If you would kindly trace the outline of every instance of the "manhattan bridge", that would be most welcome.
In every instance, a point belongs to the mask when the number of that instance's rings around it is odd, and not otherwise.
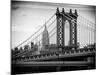
[[[56,69],[58,70],[60,69],[59,66],[86,66],[89,68],[87,69],[95,68],[95,63],[96,45],[96,40],[95,36],[96,30],[95,28],[96,24],[90,21],[79,14],[75,8],[74,13],[72,9],[68,10],[70,11],[68,12],[67,13],[63,7],[61,11],[57,8],[55,13],[45,22],[43,26],[38,29],[35,33],[28,38],[13,49],[12,50],[12,55],[11,61],[12,59],[12,64],[19,66],[29,66],[33,67],[40,66],[55,66],[59,67]],[[44,28],[46,28],[48,36],[45,35],[45,33],[43,37]],[[66,24],[68,27],[68,35],[65,30]],[[48,42],[47,44],[43,45],[43,40],[46,42]],[[67,39],[65,38],[69,38],[66,46],[66,43],[65,45],[66,40]],[[81,44],[81,42],[85,42],[85,44]],[[46,36],[47,37],[49,38],[42,38]],[[82,39],[79,37],[83,37]],[[55,42],[53,41],[56,40]],[[66,34],[66,37],[65,36]],[[52,43],[53,42],[55,43]]]

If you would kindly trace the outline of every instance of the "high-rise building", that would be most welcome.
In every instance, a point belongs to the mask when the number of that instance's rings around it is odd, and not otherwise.
[[[49,45],[49,34],[45,23],[45,27],[42,35],[42,47],[44,48]]]

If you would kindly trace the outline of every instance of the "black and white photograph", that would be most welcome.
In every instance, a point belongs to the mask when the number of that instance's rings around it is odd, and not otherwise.
[[[11,65],[11,73],[12,75],[21,74],[28,74],[33,73],[31,74],[38,73],[56,72],[71,71],[90,70],[96,69],[96,6],[94,5],[83,5],[79,4],[61,3],[42,2],[32,1],[22,1],[12,0],[11,3],[11,23],[10,27],[11,39]]]

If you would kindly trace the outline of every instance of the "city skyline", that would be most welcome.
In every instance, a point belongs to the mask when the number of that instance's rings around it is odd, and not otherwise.
[[[53,15],[56,11],[57,6],[59,6],[60,12],[63,7],[65,8],[65,11],[69,12],[70,7],[71,8],[73,12],[76,8],[78,12],[78,14],[80,14],[94,23],[95,23],[95,9],[96,8],[87,6],[79,5],[71,5],[67,4],[65,5],[57,4],[59,5],[55,4],[51,5],[48,4],[48,5],[44,3],[43,4],[37,3],[31,2],[33,3],[23,3],[25,2],[21,3],[22,2],[18,3],[12,3],[12,28],[11,26],[12,30],[12,48],[16,47],[18,45],[25,40],[31,35],[39,29],[39,27],[41,27],[45,22],[46,21]],[[68,34],[65,34],[66,42],[65,42],[68,46],[69,37],[68,32],[69,34],[69,29],[68,31],[69,26],[67,24],[65,28],[66,28],[65,32]],[[82,35],[80,39],[83,39],[84,34],[83,37]],[[87,43],[83,41],[83,43],[81,44]],[[53,26],[56,26],[56,22],[55,25]],[[86,35],[84,36],[88,35],[87,33]],[[87,30],[85,31],[87,32]],[[52,42],[51,40],[50,42]],[[56,38],[55,39],[56,41]]]

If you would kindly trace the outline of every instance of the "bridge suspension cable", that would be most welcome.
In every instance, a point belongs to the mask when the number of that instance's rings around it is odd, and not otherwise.
[[[33,41],[37,39],[41,34],[42,32],[33,39],[31,41],[26,44],[28,44]],[[56,29],[56,25],[49,33],[49,35]],[[50,24],[52,25],[56,20],[56,19]],[[39,41],[35,43],[41,42]],[[42,42],[42,37],[41,40]],[[50,37],[49,36],[49,38],[50,38]]]
[[[51,35],[48,37],[51,38],[54,34],[56,34],[56,31],[54,31],[56,29],[56,26],[49,33],[52,33]],[[26,51],[22,53],[18,53],[19,54],[13,55],[17,57],[17,56],[20,56],[24,54],[26,54],[29,53],[30,51]],[[40,43],[40,41],[42,41],[42,39],[40,39],[38,42],[36,42],[37,44]],[[53,33],[52,32],[53,32]]]
[[[50,39],[54,34],[56,34],[56,31],[54,31],[54,32],[52,31],[57,28],[55,26],[50,33],[52,33],[49,37]],[[41,39],[37,43],[38,43],[43,40]],[[53,32],[53,33],[52,32]]]
[[[84,28],[88,30],[87,33],[85,29],[84,32],[85,32],[89,35],[85,37],[89,38],[88,39],[88,45],[90,45],[94,43],[95,43],[96,39],[95,37],[96,31],[96,24],[92,22],[86,18],[80,15],[79,14],[78,21],[78,26],[82,27],[82,30]],[[95,22],[95,21],[94,20],[94,22]]]
[[[39,37],[43,32],[42,32],[39,34],[33,39],[29,42],[27,44],[31,43],[33,41]],[[57,19],[53,20],[52,23],[47,27],[49,28],[56,20]]]
[[[50,38],[57,32],[52,33],[56,28],[56,26],[52,29],[51,30],[49,33],[50,36],[48,37]],[[27,45],[38,38],[42,33],[43,32],[40,33],[33,39],[26,44],[24,45]],[[49,28],[56,20],[55,18],[47,27]],[[19,53],[15,55],[13,56],[19,56],[23,54],[24,53]],[[37,40],[36,44],[40,43],[40,42],[42,39],[38,41]],[[28,53],[28,51],[25,51],[24,54]],[[54,17],[53,15],[52,19]],[[49,22],[49,21],[48,20],[48,22]],[[41,27],[41,29],[42,29],[42,28]]]
[[[46,25],[44,24],[42,25],[44,26],[42,26],[33,34],[24,41],[15,47],[18,47],[25,43],[26,42],[30,39],[37,33]],[[45,22],[46,23],[48,23],[55,15],[55,13]],[[49,25],[48,27],[50,27]]]
[[[67,13],[67,16],[71,17],[69,18],[65,16],[65,15],[61,13],[61,14],[69,20],[70,20],[72,19],[70,18],[75,19],[73,18],[69,15]],[[78,23],[80,23],[82,24],[79,20]],[[72,21],[75,23],[76,23],[78,22]],[[95,31],[97,30],[93,29],[91,29]],[[93,25],[94,23],[93,24],[90,20],[89,23],[90,21]],[[81,24],[80,26],[82,26]],[[84,24],[83,25],[84,27]]]
[[[86,18],[82,16],[79,14],[79,16],[90,23],[94,25],[97,25]]]
[[[93,31],[95,34],[95,29],[93,29],[89,26],[90,24],[85,25],[84,27],[84,25],[84,24],[79,21],[78,22],[72,21],[75,23],[80,23],[78,24],[76,25],[81,26],[83,25],[79,25],[79,24],[83,24],[84,28],[85,26],[87,26],[88,29]],[[61,13],[63,16],[69,20],[75,19],[73,18],[69,15],[68,14],[66,15],[70,17],[71,18],[66,17],[63,13]],[[91,33],[93,33],[89,31],[89,43],[91,42],[90,39],[91,34],[90,36]],[[90,22],[90,21],[89,20],[89,22]],[[93,23],[92,22],[92,24],[93,24]],[[79,36],[79,38],[80,38],[80,37]]]
[[[96,24],[92,22],[79,14],[78,14],[78,17],[79,19],[78,19],[78,23],[80,23],[83,24],[83,26],[85,27],[83,23],[87,23],[86,26],[89,26],[91,28],[91,30],[93,30],[96,31]],[[72,14],[77,17],[75,14]],[[93,26],[93,28],[91,26]],[[71,16],[69,15],[72,18]],[[84,22],[82,23],[82,22]],[[82,25],[81,26],[82,26]],[[93,28],[94,28],[94,29]]]

